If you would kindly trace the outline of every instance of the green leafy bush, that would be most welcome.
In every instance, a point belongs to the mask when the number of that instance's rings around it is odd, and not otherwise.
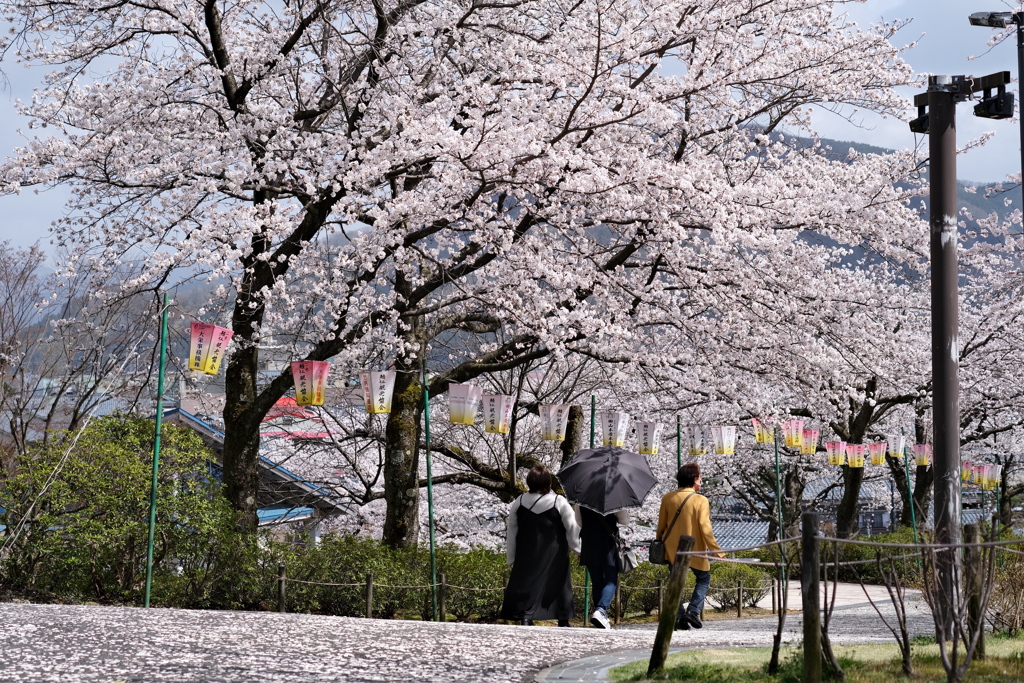
[[[753,607],[771,591],[771,574],[761,568],[745,564],[723,563],[712,563],[711,576],[712,574],[711,587],[708,593],[708,599],[718,611],[724,611],[736,607],[738,596],[737,586],[743,585],[743,606]]]

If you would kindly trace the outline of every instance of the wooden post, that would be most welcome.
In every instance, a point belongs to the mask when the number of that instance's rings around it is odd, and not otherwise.
[[[659,616],[659,624],[649,664],[648,677],[650,678],[663,669],[668,653],[675,624],[677,610],[681,600],[691,556],[683,553],[691,552],[695,541],[694,537],[682,535],[680,539],[676,556],[672,564],[666,601],[666,609],[662,610]]]
[[[278,563],[278,611],[282,613],[286,613],[286,590],[285,586],[286,582],[286,569],[284,563]]]
[[[777,579],[774,577],[772,577],[771,596],[771,606],[772,614],[777,614]]]
[[[658,595],[658,610],[659,620],[664,607],[664,580],[659,579],[657,583]]]
[[[444,573],[439,573],[439,591],[438,595],[439,605],[439,613],[438,620],[441,622],[446,622],[446,601],[447,587]]]
[[[803,617],[803,683],[821,683],[822,675],[822,664],[819,581],[818,515],[814,512],[804,512],[802,516],[802,556],[801,579]]]
[[[737,618],[742,618],[742,609],[743,591],[742,580],[740,580],[737,587],[737,595],[736,614]]]
[[[968,617],[969,637],[980,630],[979,637],[974,659],[979,660],[985,660],[985,641],[984,626],[980,609],[981,603],[982,584],[981,555],[979,546],[970,547],[969,545],[980,543],[980,532],[977,524],[969,524],[964,527],[965,542],[969,547],[965,548],[965,578],[968,591]]]
[[[616,584],[615,601],[615,609],[614,624],[618,625],[620,621],[621,609],[621,582]]]
[[[365,600],[366,618],[373,618],[373,573],[369,572],[366,577]]]

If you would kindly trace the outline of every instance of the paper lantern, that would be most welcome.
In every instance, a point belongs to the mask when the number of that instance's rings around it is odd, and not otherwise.
[[[774,430],[756,418],[752,418],[752,422],[754,430],[755,442],[759,444],[766,444],[774,442]]]
[[[839,441],[827,442],[825,444],[829,464],[840,466],[845,464],[846,460],[846,446],[845,442]]]
[[[323,361],[292,361],[291,368],[296,396],[296,404],[300,406],[324,406],[325,392],[331,362]]]
[[[563,441],[566,436],[566,429],[570,406],[567,404],[557,404],[553,405],[543,405],[539,406],[539,411],[541,426],[541,434],[543,440]]]
[[[228,343],[234,334],[231,330],[210,324],[191,322],[190,351],[188,366],[190,370],[200,371],[206,374],[216,375]]]
[[[801,455],[812,455],[816,453],[817,449],[820,430],[804,429],[802,435],[800,450]]]
[[[630,418],[629,414],[619,411],[598,411],[597,417],[602,430],[602,445],[607,446],[611,446],[624,447],[628,424]]]
[[[865,459],[864,455],[865,451],[865,444],[846,444],[846,453],[847,463],[849,467],[858,469],[863,468]]]
[[[994,490],[1001,484],[1001,466],[997,465],[991,465],[987,473],[983,486],[983,490]]]
[[[981,464],[974,464],[971,469],[971,475],[970,479],[971,483],[981,485],[985,478],[985,466]]]
[[[913,447],[913,451],[915,455],[915,459],[917,466],[927,466],[931,464],[932,454],[932,446],[928,444],[915,444]]]
[[[885,461],[886,452],[887,448],[887,444],[883,442],[884,443],[875,443],[868,445],[868,450],[870,458],[870,464],[874,466],[883,465]]]
[[[692,456],[706,455],[707,451],[703,427],[696,425],[691,425],[685,428],[688,442],[688,454]]]
[[[895,458],[904,458],[905,442],[905,437],[901,435],[894,435],[887,435],[887,444],[889,456]]]
[[[968,461],[962,461],[961,466],[961,481],[964,483],[969,483],[973,476],[973,467],[972,462]]]
[[[481,401],[483,389],[477,386],[468,384],[449,384],[449,419],[452,424],[474,425],[476,414]]]
[[[509,432],[514,402],[514,397],[509,395],[483,395],[482,399],[484,412],[485,432],[504,434]]]
[[[396,375],[395,371],[364,371],[359,375],[362,388],[365,408],[368,413],[375,414],[390,414]]]
[[[736,427],[732,426],[718,426],[712,428],[712,438],[715,450],[715,454],[722,455],[733,455],[736,437]]]
[[[637,422],[637,429],[639,448],[639,453],[645,455],[656,455],[659,453],[662,424],[655,422]]]
[[[782,426],[785,439],[785,446],[792,448],[799,448],[802,443],[802,439],[804,420],[791,420],[783,422]]]

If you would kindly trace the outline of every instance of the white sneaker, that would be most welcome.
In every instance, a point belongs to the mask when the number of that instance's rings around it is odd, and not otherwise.
[[[593,612],[590,621],[593,626],[605,629],[611,629],[611,624],[606,614],[602,610],[598,609]]]

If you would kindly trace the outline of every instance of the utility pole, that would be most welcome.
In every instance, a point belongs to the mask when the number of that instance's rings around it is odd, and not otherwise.
[[[1003,88],[1011,76],[1008,71],[979,78],[960,76],[930,76],[927,92],[915,96],[914,104],[919,108],[919,117],[910,123],[911,131],[929,134],[931,303],[932,317],[933,432],[934,526],[937,544],[959,544],[961,540],[959,389],[958,290],[956,172],[956,104],[967,99],[975,92]],[[958,551],[936,554],[936,564],[941,595],[958,595],[960,584],[960,560]],[[952,612],[950,603],[941,601],[937,607],[948,636],[952,633]]]

